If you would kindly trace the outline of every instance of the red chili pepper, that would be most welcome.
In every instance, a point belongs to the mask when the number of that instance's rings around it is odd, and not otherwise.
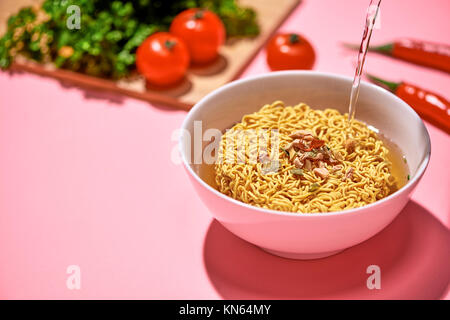
[[[325,143],[325,141],[323,140],[317,139],[319,138],[314,138],[310,143],[309,147],[302,144],[298,144],[300,145],[298,147],[303,151],[308,152],[313,150],[314,149],[322,147]]]
[[[406,102],[424,119],[450,134],[450,102],[443,97],[439,95],[411,84],[403,82],[392,82],[381,79],[371,75],[367,75],[371,81],[388,89]]]
[[[384,45],[369,47],[369,51],[377,52],[383,54],[397,58],[420,65],[444,71],[450,73],[450,45],[442,44],[417,40],[402,39]],[[359,46],[345,45],[350,48],[359,48]]]
[[[314,149],[322,147],[325,143],[325,141],[323,140],[318,139],[317,138],[313,140],[312,139],[310,146],[311,150]]]

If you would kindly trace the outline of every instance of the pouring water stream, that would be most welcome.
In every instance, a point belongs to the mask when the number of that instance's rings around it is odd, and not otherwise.
[[[352,120],[354,119],[356,110],[356,103],[358,98],[360,86],[361,77],[366,55],[368,50],[370,40],[375,23],[379,10],[381,0],[371,0],[367,13],[365,26],[363,35],[358,54],[358,61],[352,85],[350,97],[348,117],[348,127],[351,128]]]

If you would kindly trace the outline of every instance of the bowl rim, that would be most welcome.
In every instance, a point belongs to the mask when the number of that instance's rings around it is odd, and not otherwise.
[[[371,88],[385,95],[387,94],[394,100],[404,107],[405,111],[412,113],[422,128],[426,135],[426,153],[413,177],[403,186],[398,190],[386,197],[361,207],[351,209],[329,212],[309,213],[289,212],[263,208],[251,205],[232,198],[220,192],[208,184],[195,173],[193,169],[189,164],[183,151],[184,144],[182,134],[179,138],[178,145],[183,164],[190,175],[204,188],[223,199],[242,207],[272,215],[296,217],[320,217],[356,214],[371,208],[390,201],[415,185],[423,175],[429,163],[431,152],[431,143],[428,131],[423,121],[412,107],[411,107],[404,101],[389,91],[381,87],[365,81],[361,81],[361,85]],[[249,82],[257,81],[263,78],[267,78],[294,75],[292,76],[313,75],[326,78],[331,78],[352,82],[353,78],[348,76],[326,72],[307,70],[290,70],[286,71],[280,71],[260,74],[232,81],[212,91],[205,96],[192,107],[183,121],[181,129],[187,130],[187,124],[191,122],[192,115],[198,110],[207,102],[220,92],[228,90],[236,86]]]

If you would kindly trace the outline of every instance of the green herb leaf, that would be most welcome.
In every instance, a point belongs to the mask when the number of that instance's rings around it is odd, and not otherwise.
[[[318,185],[320,184],[314,183],[312,184],[311,184],[309,188],[309,192],[314,192],[318,190],[320,186]]]
[[[288,158],[289,156],[289,152],[284,148],[280,146],[280,148],[287,156]]]
[[[302,175],[304,174],[302,169],[296,168],[292,169],[291,168],[290,172],[295,175]]]
[[[306,157],[313,158],[317,155],[317,151],[315,150],[311,151],[310,151],[306,153],[307,155],[308,156]]]

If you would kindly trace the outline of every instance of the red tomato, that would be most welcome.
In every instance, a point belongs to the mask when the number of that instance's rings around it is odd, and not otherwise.
[[[184,76],[189,65],[189,55],[187,47],[182,40],[166,32],[158,32],[148,37],[138,48],[136,54],[136,65],[138,70],[147,80],[150,83],[161,86],[165,86],[173,84],[181,80]]]
[[[188,48],[192,62],[202,64],[210,62],[218,56],[218,50],[225,40],[225,29],[223,24],[219,17],[210,11],[202,9],[189,9],[180,13],[174,18],[170,27],[170,33],[175,35],[184,40]]]
[[[310,69],[313,67],[315,60],[315,53],[313,47],[306,38],[296,34],[278,34],[270,40],[267,46],[267,62],[272,70],[303,69]]]

